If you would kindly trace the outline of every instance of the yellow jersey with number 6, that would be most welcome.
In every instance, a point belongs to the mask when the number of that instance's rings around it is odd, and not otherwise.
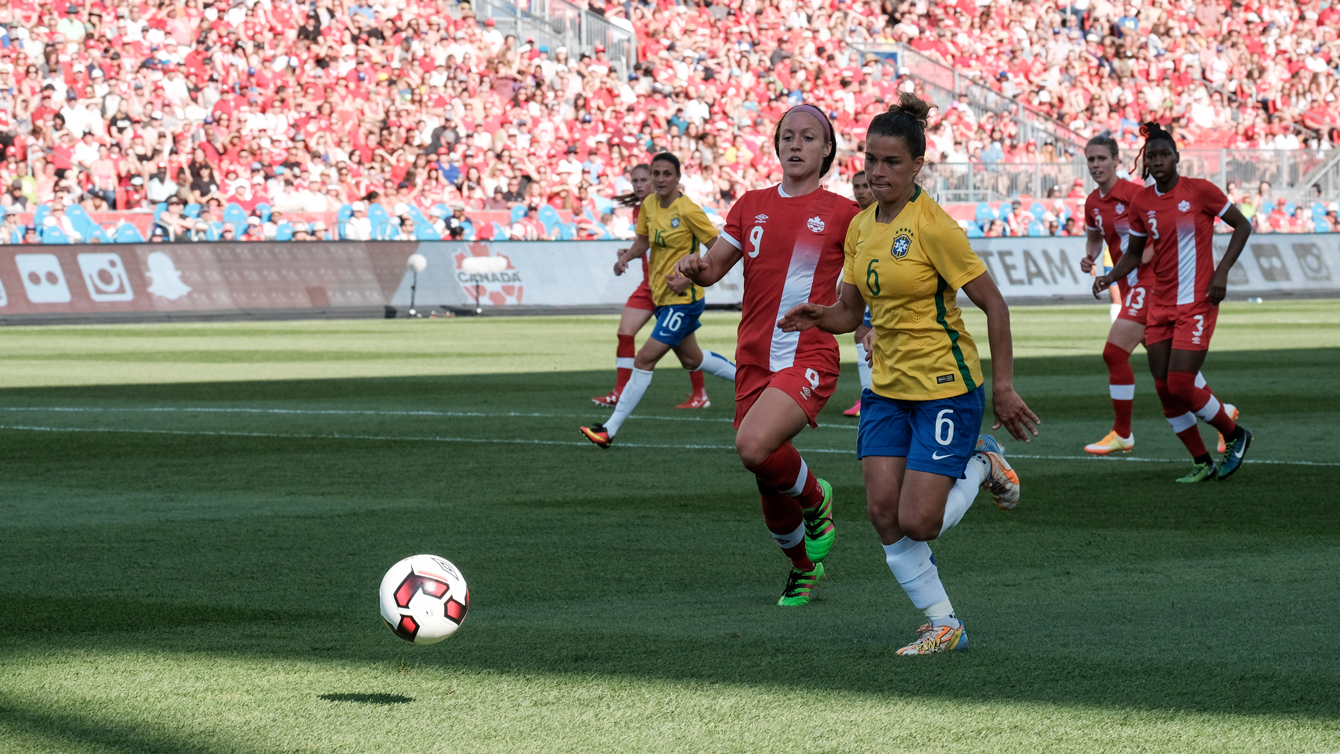
[[[665,278],[673,273],[678,260],[690,253],[698,253],[698,245],[709,242],[717,237],[717,231],[704,211],[691,200],[682,194],[666,208],[661,208],[659,197],[653,192],[644,199],[637,218],[636,234],[647,237],[650,244],[648,278],[654,304],[658,306],[695,303],[703,297],[702,289],[694,284],[682,295],[669,288]]]
[[[844,282],[858,287],[869,308],[875,333],[871,391],[886,398],[905,400],[934,400],[966,394],[982,384],[982,375],[976,345],[964,327],[955,296],[961,287],[986,271],[985,265],[970,246],[965,233],[947,213],[918,187],[909,203],[890,224],[876,221],[877,202],[859,213],[850,224],[845,243]]]

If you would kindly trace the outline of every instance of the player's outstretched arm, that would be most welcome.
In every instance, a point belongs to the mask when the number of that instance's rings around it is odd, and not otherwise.
[[[963,286],[963,290],[973,302],[986,313],[992,364],[992,401],[995,420],[992,430],[1004,426],[1015,439],[1026,443],[1039,434],[1036,425],[1042,423],[1013,389],[1012,339],[1008,306],[993,280],[984,273]]]
[[[1244,249],[1252,230],[1251,221],[1246,218],[1234,204],[1222,215],[1222,219],[1234,229],[1225,253],[1212,278],[1207,293],[1207,301],[1213,305],[1219,304],[1226,296],[1229,272]]]
[[[807,330],[816,327],[826,332],[837,334],[852,332],[864,321],[865,302],[857,286],[844,282],[839,287],[838,299],[831,307],[812,303],[804,303],[792,308],[778,321],[777,325],[783,332],[794,332]]]
[[[1128,239],[1128,245],[1126,250],[1111,272],[1097,277],[1093,285],[1093,295],[1098,298],[1111,287],[1112,283],[1125,277],[1143,261],[1143,255],[1147,240],[1145,236],[1131,234]],[[967,285],[963,289],[967,291]]]
[[[626,271],[629,264],[632,260],[639,257],[650,249],[649,237],[642,235],[637,235],[631,247],[621,250],[614,266],[614,272],[616,276],[622,275]]]
[[[719,235],[709,246],[708,253],[701,256],[695,253],[685,255],[676,264],[676,272],[690,279],[699,286],[708,287],[719,281],[743,257],[740,250]]]

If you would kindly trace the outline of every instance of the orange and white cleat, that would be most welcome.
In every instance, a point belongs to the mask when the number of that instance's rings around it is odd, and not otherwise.
[[[1002,510],[1011,510],[1018,504],[1020,497],[1020,479],[1005,458],[1005,451],[991,435],[979,435],[974,454],[982,456],[988,465],[987,476],[981,486],[989,492]]]
[[[708,396],[704,390],[693,393],[686,401],[675,406],[676,409],[702,409],[711,406]]]
[[[617,405],[620,395],[618,391],[611,391],[608,395],[592,397],[592,400],[596,405],[608,408],[612,408]]]
[[[854,417],[859,417],[861,412],[861,402],[859,398],[851,407],[843,412],[843,416]]]
[[[603,449],[609,448],[613,439],[603,424],[595,424],[590,427],[582,426],[579,429],[583,436],[594,444]]]
[[[1134,447],[1133,433],[1129,436],[1123,438],[1113,430],[1100,441],[1085,446],[1084,451],[1094,455],[1103,456],[1119,451],[1130,452]]]
[[[1228,416],[1235,422],[1238,420],[1239,414],[1237,407],[1231,404],[1224,404],[1224,409]],[[1223,454],[1227,452],[1227,447],[1225,439],[1222,433],[1218,433],[1217,448],[1218,453]]]
[[[906,656],[922,655],[967,650],[968,646],[966,632],[961,622],[954,626],[947,625],[935,626],[924,624],[918,629],[917,638],[897,651],[897,655]]]

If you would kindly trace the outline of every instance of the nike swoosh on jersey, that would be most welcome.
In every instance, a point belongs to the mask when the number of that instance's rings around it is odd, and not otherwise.
[[[933,460],[941,460],[949,457],[953,454],[948,454],[942,455],[938,454],[938,452],[933,452],[932,457]]]

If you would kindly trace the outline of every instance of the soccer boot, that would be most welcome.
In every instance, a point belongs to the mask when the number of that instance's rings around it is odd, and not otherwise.
[[[1085,446],[1085,452],[1100,456],[1104,456],[1117,451],[1130,452],[1134,447],[1133,433],[1128,437],[1123,438],[1113,430],[1100,441]]]
[[[803,606],[809,604],[813,589],[824,576],[825,572],[822,563],[815,563],[814,570],[806,572],[799,571],[794,568],[791,569],[784,592],[777,604],[783,607]]]
[[[1239,411],[1233,404],[1224,404],[1223,407],[1227,415],[1236,423],[1239,416]],[[1222,433],[1217,433],[1217,452],[1223,454],[1227,452],[1227,448],[1225,439]]]
[[[603,424],[595,424],[590,427],[583,426],[579,428],[582,435],[600,448],[607,449],[612,443],[613,438],[610,435]]]
[[[711,404],[705,390],[696,392],[689,396],[686,401],[675,406],[676,409],[700,409],[709,407]]]
[[[968,644],[965,629],[961,622],[956,626],[933,626],[928,623],[921,626],[918,630],[917,637],[912,642],[898,650],[897,654],[905,656],[929,654],[963,650],[967,650]]]
[[[813,562],[819,563],[825,559],[831,550],[835,537],[835,528],[832,518],[832,506],[833,494],[831,484],[820,478],[818,483],[823,492],[823,501],[812,509],[802,509],[806,534],[806,553]]]
[[[1195,464],[1190,472],[1185,476],[1178,478],[1175,482],[1182,483],[1194,483],[1215,480],[1218,476],[1218,467],[1214,461],[1211,460],[1207,462]]]
[[[606,395],[593,397],[592,400],[596,405],[607,408],[612,408],[617,404],[619,397],[619,391],[612,391]]]
[[[1252,439],[1252,433],[1245,428],[1241,428],[1243,433],[1239,439],[1227,442],[1225,452],[1222,459],[1217,478],[1221,480],[1226,479],[1237,471],[1242,464]]]
[[[861,400],[857,399],[853,406],[843,412],[844,416],[860,418]]]
[[[991,494],[1000,508],[1004,510],[1010,510],[1018,504],[1020,495],[1020,483],[1019,478],[1005,458],[1003,449],[991,435],[980,435],[973,455],[982,457],[988,463],[988,474],[981,486]]]

